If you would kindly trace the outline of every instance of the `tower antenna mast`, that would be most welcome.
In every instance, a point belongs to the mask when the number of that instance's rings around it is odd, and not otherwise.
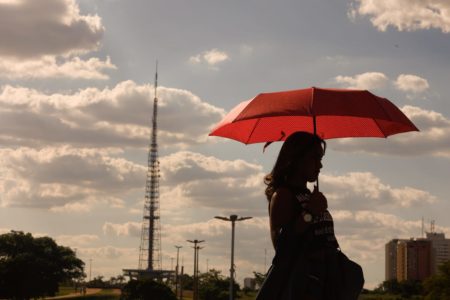
[[[148,154],[148,165],[146,177],[145,194],[142,225],[141,230],[141,236],[139,252],[139,258],[138,269],[123,269],[124,274],[130,277],[130,279],[149,278],[153,278],[159,280],[173,278],[176,273],[172,270],[163,270],[162,267],[161,231],[159,201],[160,195],[159,190],[160,172],[160,168],[158,156],[157,129],[158,105],[157,87],[158,89],[158,61],[156,61],[156,68],[154,84],[153,112],[151,132]]]
[[[159,182],[160,172],[158,156],[157,131],[158,103],[157,91],[158,83],[158,61],[156,61],[156,67],[154,87],[153,112],[151,138],[148,154],[148,166],[146,182],[144,211],[143,222],[141,234],[141,240],[139,260],[139,269],[156,270],[161,270],[162,266],[161,245],[161,234],[159,208]]]

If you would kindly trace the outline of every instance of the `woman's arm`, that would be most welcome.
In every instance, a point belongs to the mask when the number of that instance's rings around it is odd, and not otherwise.
[[[278,188],[272,196],[270,203],[269,209],[270,223],[270,227],[272,243],[275,249],[277,239],[281,228],[291,220],[293,216],[292,212],[293,210],[292,199],[293,195],[288,189],[284,188]]]

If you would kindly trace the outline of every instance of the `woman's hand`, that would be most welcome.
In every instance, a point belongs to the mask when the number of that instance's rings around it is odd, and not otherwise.
[[[317,215],[321,214],[322,213],[326,210],[328,206],[326,197],[318,190],[317,186],[314,186],[314,189],[311,195],[310,200],[308,203],[307,208],[312,214]]]

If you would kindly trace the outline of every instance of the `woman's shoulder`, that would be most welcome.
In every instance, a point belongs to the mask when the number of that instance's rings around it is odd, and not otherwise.
[[[291,199],[294,195],[294,193],[287,187],[281,186],[276,189],[272,196],[272,200]]]
[[[269,207],[270,211],[274,210],[272,209],[286,211],[286,210],[290,211],[293,207],[293,200],[295,195],[293,193],[289,188],[285,187],[280,187],[275,190],[275,191],[272,196]]]

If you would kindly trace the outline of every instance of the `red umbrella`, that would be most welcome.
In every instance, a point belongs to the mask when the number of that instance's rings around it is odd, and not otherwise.
[[[327,139],[343,137],[386,137],[394,134],[411,131],[419,131],[415,125],[389,100],[377,96],[365,90],[325,89],[313,87],[306,89],[260,94],[251,100],[240,103],[213,129],[210,135],[230,138],[247,144],[285,140],[292,133],[298,131],[305,131],[318,134],[322,138]]]

